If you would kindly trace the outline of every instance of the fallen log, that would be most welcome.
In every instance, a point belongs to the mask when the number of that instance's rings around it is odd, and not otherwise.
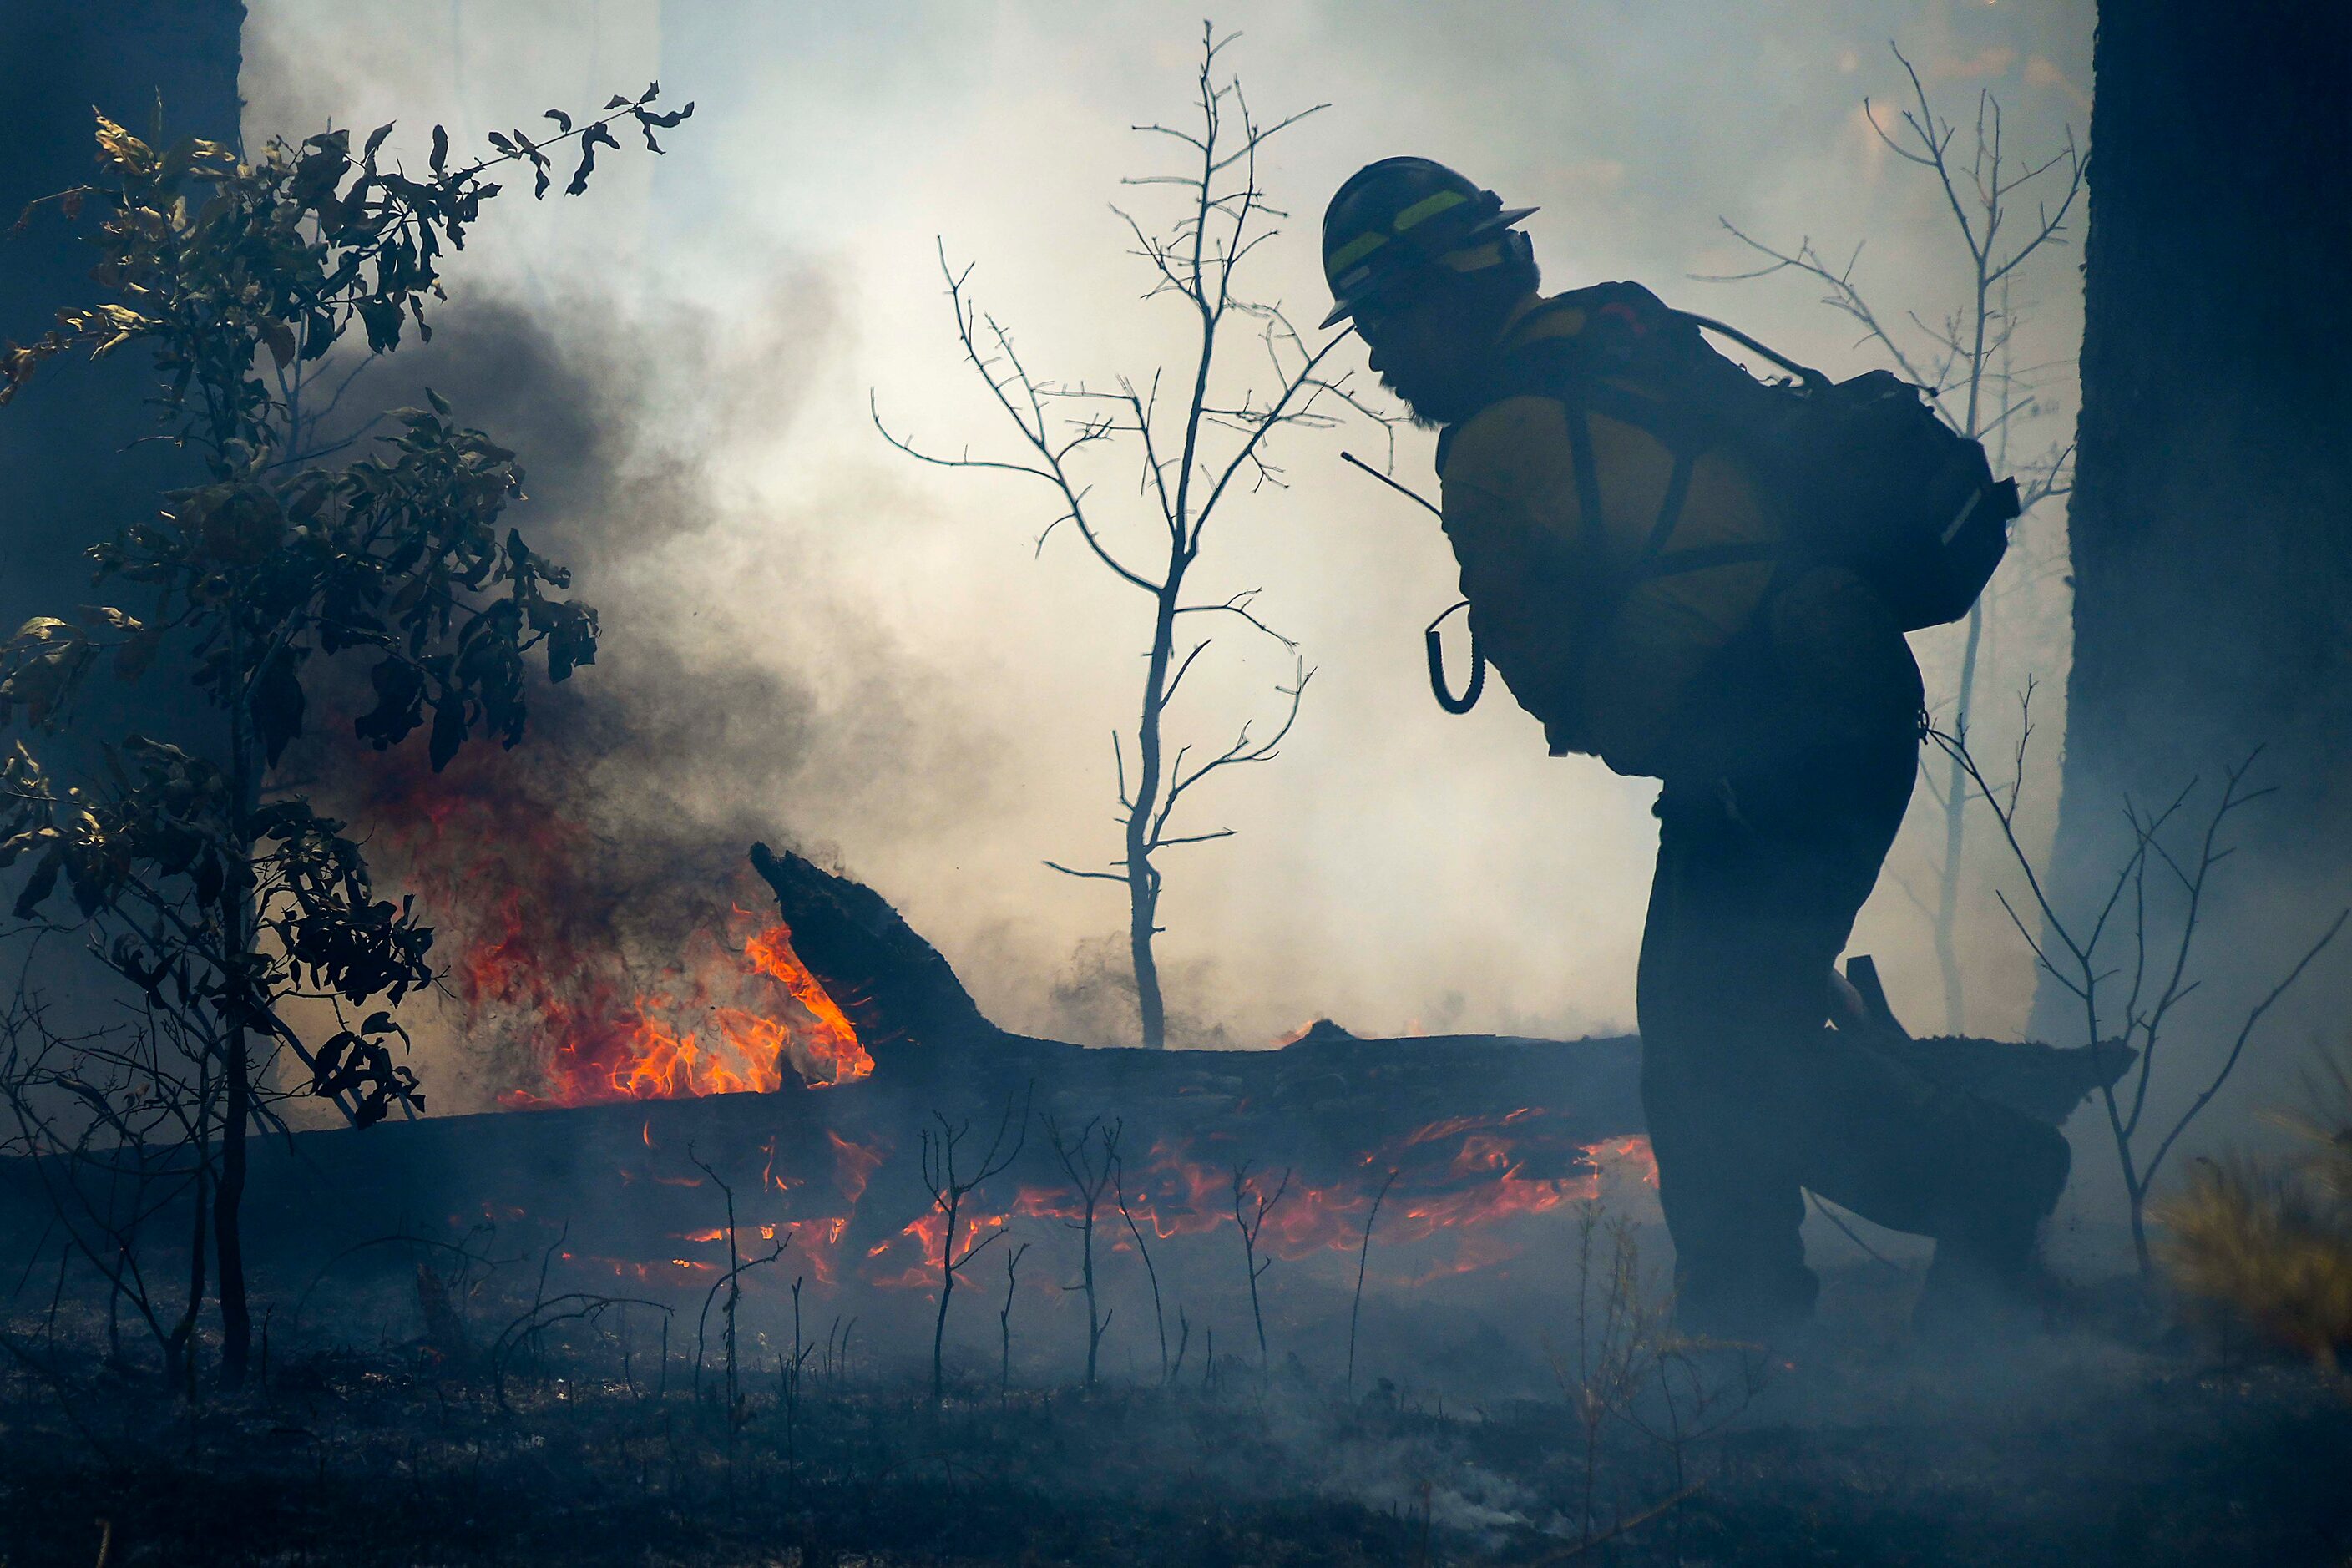
[[[1372,1194],[1397,1173],[1384,1223],[1423,1233],[1546,1210],[1593,1191],[1601,1160],[1641,1136],[1638,1043],[1629,1036],[1562,1041],[1486,1036],[1363,1039],[1328,1021],[1282,1049],[1147,1051],[1026,1037],[989,1023],[946,961],[874,890],[793,854],[754,846],[751,863],[773,891],[797,954],[859,1032],[876,1064],[869,1077],[832,1086],[452,1117],[311,1132],[257,1144],[247,1210],[252,1253],[266,1267],[307,1268],[367,1237],[461,1234],[477,1226],[565,1239],[566,1256],[620,1272],[674,1269],[688,1280],[710,1268],[722,1206],[701,1168],[735,1188],[744,1223],[790,1227],[820,1278],[914,1279],[924,1266],[929,1199],[918,1159],[924,1131],[971,1125],[983,1142],[999,1121],[1031,1111],[1073,1131],[1092,1121],[1120,1123],[1126,1189],[1162,1237],[1216,1226],[1236,1170],[1286,1173],[1298,1185],[1273,1244],[1295,1252],[1350,1244]],[[1929,1075],[2055,1121],[2128,1063],[2130,1054],[1960,1039],[1911,1040],[1888,1022],[1883,1048],[1902,1053]],[[992,1195],[985,1222],[1058,1214],[1060,1177],[1040,1137]],[[16,1161],[0,1230],[41,1231],[49,1209],[31,1172]]]
[[[797,855],[753,844],[750,862],[774,892],[800,958],[845,1008],[876,1055],[878,1074],[893,1054],[908,1068],[919,1057],[929,1070],[953,1072],[957,1053],[977,1051],[1008,1062],[1043,1044],[1006,1034],[987,1023],[945,959],[871,889],[824,870]],[[1327,1021],[1279,1053],[1300,1052],[1297,1069],[1280,1078],[1289,1086],[1288,1106],[1303,1113],[1330,1116],[1340,1102],[1373,1120],[1358,1127],[1394,1131],[1386,1113],[1406,1085],[1396,1078],[1419,1076],[1420,1104],[1453,1110],[1462,1097],[1478,1098],[1478,1086],[1450,1081],[1458,1068],[1495,1075],[1489,1085],[1521,1104],[1561,1105],[1558,1085],[1538,1085],[1526,1075],[1549,1042],[1498,1037],[1454,1037],[1372,1042],[1360,1038]],[[1893,1019],[1868,957],[1853,963],[1872,1044],[1938,1083],[1973,1092],[2052,1123],[2063,1121],[2091,1092],[2119,1079],[2134,1054],[2118,1044],[2092,1049],[1949,1037],[1915,1039]],[[1256,1058],[1264,1052],[1110,1053],[1124,1078],[1187,1072],[1181,1057]],[[1601,1092],[1611,1116],[1629,1119],[1608,1132],[1640,1132],[1638,1100],[1631,1084],[1614,1080],[1578,1086],[1583,1092]],[[1625,1059],[1637,1047],[1626,1037],[1608,1041],[1613,1074],[1635,1071]],[[1320,1106],[1298,1086],[1313,1082],[1334,1101]],[[1517,1090],[1540,1087],[1549,1092],[1517,1097]]]

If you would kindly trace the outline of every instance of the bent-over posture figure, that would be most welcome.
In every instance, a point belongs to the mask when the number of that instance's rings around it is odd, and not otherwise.
[[[1439,164],[1403,157],[1370,165],[1344,184],[1326,214],[1323,253],[1336,303],[1327,325],[1352,318],[1380,376],[1439,437],[1443,510],[1478,648],[1545,730],[1553,754],[1595,754],[1617,773],[1660,778],[1661,844],[1637,984],[1643,1092],[1685,1322],[1714,1332],[1764,1333],[1809,1313],[1817,1289],[1799,1237],[1806,1187],[1885,1226],[1937,1238],[1927,1305],[2022,1292],[2033,1274],[2036,1231],[2065,1183],[2069,1150],[2059,1131],[2015,1111],[1928,1082],[1853,1032],[1830,1029],[1833,967],[1895,837],[1913,789],[1922,723],[1921,681],[1899,623],[1855,571],[1787,548],[1787,506],[1693,405],[1692,387],[1740,372],[1643,288],[1614,282],[1544,299],[1519,210]]]

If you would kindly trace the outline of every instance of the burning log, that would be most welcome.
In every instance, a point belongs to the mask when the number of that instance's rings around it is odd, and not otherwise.
[[[871,889],[825,871],[799,856],[754,844],[750,862],[773,890],[801,961],[850,1016],[870,1049],[888,1043],[928,1071],[953,1070],[954,1058],[977,1048],[999,1067],[1029,1058],[1043,1043],[1008,1035],[986,1022],[945,959]],[[1527,1088],[1531,1063],[1562,1043],[1490,1037],[1364,1041],[1326,1019],[1274,1058],[1299,1066],[1267,1083],[1294,1114],[1376,1127],[1400,1100],[1426,1109],[1456,1107],[1475,1088],[1445,1080],[1462,1068],[1490,1075],[1512,1090]],[[2119,1045],[2091,1050],[1960,1037],[1913,1038],[1893,1017],[1871,960],[1858,956],[1850,967],[1857,1003],[1874,1044],[1939,1084],[1968,1090],[2051,1122],[2063,1121],[2086,1096],[2120,1077],[2133,1056]],[[1602,1081],[1577,1085],[1622,1123],[1604,1129],[1604,1135],[1637,1132],[1642,1128],[1629,1064],[1634,1041],[1576,1042],[1610,1062]],[[1264,1052],[1109,1053],[1087,1065],[1116,1063],[1115,1077],[1184,1082],[1192,1071],[1185,1058],[1239,1064],[1266,1060]],[[1552,1092],[1517,1103],[1560,1106],[1563,1085],[1546,1085]],[[883,1050],[876,1058],[887,1070],[892,1054]]]
[[[912,931],[892,907],[869,887],[826,872],[790,851],[780,860],[763,843],[751,846],[749,862],[773,890],[795,951],[850,1020],[870,1052],[908,1039],[981,1044],[995,1034],[942,955]]]
[[[1212,1232],[1229,1217],[1234,1169],[1293,1170],[1297,1184],[1255,1245],[1281,1258],[1355,1249],[1378,1193],[1384,1247],[1453,1236],[1460,1268],[1510,1256],[1492,1228],[1592,1194],[1606,1160],[1644,1161],[1636,1040],[1625,1037],[1564,1041],[1481,1036],[1362,1039],[1327,1021],[1282,1049],[1201,1051],[1094,1047],[1011,1034],[987,1021],[946,960],[871,889],[761,845],[751,863],[776,897],[782,921],[741,940],[746,973],[772,990],[772,1014],[808,1020],[840,1049],[793,1055],[782,1024],[780,1089],[706,1093],[695,1075],[623,1070],[570,1081],[608,1087],[602,1101],[487,1114],[299,1134],[256,1154],[249,1226],[259,1255],[306,1268],[367,1236],[462,1231],[471,1225],[567,1226],[562,1257],[573,1266],[643,1282],[707,1289],[725,1258],[709,1171],[736,1189],[747,1235],[793,1240],[795,1263],[823,1283],[919,1288],[935,1279],[941,1247],[963,1250],[990,1227],[1076,1212],[1042,1139],[949,1237],[919,1176],[916,1132],[938,1118],[984,1126],[1034,1092],[1035,1110],[1065,1128],[1116,1117],[1125,1127],[1123,1194],[1160,1240]],[[1880,1048],[1902,1053],[1927,1075],[2056,1121],[2131,1059],[2119,1047],[2098,1053],[1975,1040],[1909,1040],[1887,1016],[1874,1026]],[[0,1175],[14,1217],[37,1232],[46,1205],[32,1171]],[[751,991],[728,992],[736,1034],[756,1040]],[[660,1050],[681,1049],[676,1029],[647,1034]]]

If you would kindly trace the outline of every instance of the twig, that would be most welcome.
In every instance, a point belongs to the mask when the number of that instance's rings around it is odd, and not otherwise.
[[[1173,1372],[1171,1365],[1160,1289],[1150,1251],[1135,1219],[1123,1190],[1123,1163],[1114,1162],[1112,1180],[1115,1202],[1135,1242],[1139,1254],[1145,1266],[1155,1308],[1155,1323],[1158,1334],[1162,1386],[1172,1381]]]
[[[1368,1214],[1360,1247],[1359,1270],[1351,1309],[1347,1364],[1346,1387],[1350,1395],[1356,1358],[1358,1329],[1370,1240],[1377,1215],[1388,1192],[1399,1177],[1400,1170],[1391,1168],[1378,1192]]]

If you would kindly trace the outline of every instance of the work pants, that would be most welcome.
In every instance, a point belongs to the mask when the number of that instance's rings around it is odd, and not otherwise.
[[[1643,945],[1638,988],[1643,1093],[1665,1219],[1677,1251],[1679,1307],[1686,1321],[1706,1331],[1746,1333],[1804,1315],[1819,1288],[1805,1263],[1800,1232],[1807,1188],[1884,1226],[1991,1248],[2025,1247],[2063,1185],[2069,1155],[2062,1134],[2011,1110],[1931,1082],[1871,1046],[1864,1034],[1830,1030],[1831,973],[1902,821],[1914,785],[1918,739],[1915,721],[1800,736],[1715,776],[1669,777],[1660,799],[1661,847]]]

